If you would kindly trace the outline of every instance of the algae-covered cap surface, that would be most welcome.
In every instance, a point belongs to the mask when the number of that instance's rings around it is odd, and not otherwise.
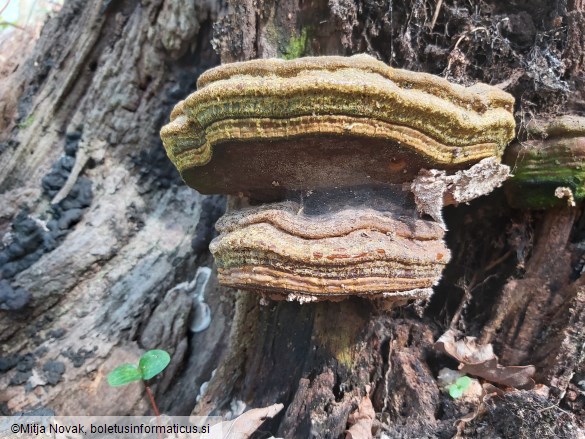
[[[585,197],[585,118],[577,116],[561,116],[551,119],[534,120],[528,126],[528,132],[533,138],[528,141],[511,145],[507,150],[504,159],[505,163],[512,168],[513,177],[505,185],[507,197],[512,207],[532,209],[546,209],[564,204],[582,201]]]
[[[217,228],[220,234],[209,246],[218,266],[219,281],[224,285],[244,289],[313,300],[328,300],[356,295],[372,298],[383,297],[395,300],[428,298],[444,267],[451,257],[442,239],[444,231],[439,223],[415,218],[413,211],[396,206],[379,210],[364,206],[359,207],[342,205],[330,212],[316,215],[304,213],[297,202],[287,201],[249,208],[227,214],[218,221]]]
[[[189,185],[204,193],[278,194],[290,190],[377,184],[399,183],[411,180],[421,168],[460,169],[487,157],[500,157],[506,144],[514,137],[513,97],[499,89],[482,84],[466,87],[454,84],[436,76],[391,68],[367,55],[350,57],[312,57],[288,61],[275,59],[257,60],[220,66],[201,75],[198,84],[199,89],[177,105],[172,113],[170,122],[160,132],[168,155]]]

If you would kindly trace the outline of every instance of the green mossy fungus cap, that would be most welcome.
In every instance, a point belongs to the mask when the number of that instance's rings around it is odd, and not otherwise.
[[[269,195],[280,191],[375,184],[394,184],[409,181],[423,168],[455,170],[465,168],[487,157],[500,157],[515,133],[513,113],[514,97],[495,87],[481,84],[465,87],[436,76],[392,68],[366,54],[349,57],[311,57],[292,60],[265,59],[222,65],[200,75],[197,90],[175,106],[169,123],[162,128],[161,136],[168,155],[188,185],[204,193],[245,194],[264,193]]]
[[[508,148],[504,157],[504,162],[512,168],[513,178],[505,182],[505,190],[509,202],[513,207],[518,208],[541,210],[563,205],[570,201],[579,202],[585,198],[585,117],[571,116],[560,116],[551,120],[533,120],[527,127],[528,133],[532,140],[520,143],[515,143]],[[564,195],[570,190],[573,198],[559,197],[559,188]]]

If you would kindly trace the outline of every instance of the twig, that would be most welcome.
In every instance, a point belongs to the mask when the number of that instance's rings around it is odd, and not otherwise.
[[[450,326],[451,329],[454,329],[458,322],[466,305],[471,297],[471,292],[468,285],[462,285],[463,296],[457,309],[451,321]]]
[[[10,26],[16,28],[20,30],[26,30],[25,28],[19,25],[9,22],[0,22],[0,26]]]
[[[462,40],[466,38],[471,34],[476,32],[482,30],[489,34],[487,28],[483,27],[480,27],[474,28],[469,31],[462,34],[458,39],[455,45],[453,50],[457,49]]]
[[[0,15],[4,12],[9,5],[11,1],[12,0],[7,0],[6,4],[0,9]]]
[[[544,411],[549,410],[553,408],[555,408],[570,416],[570,413],[559,407],[558,403],[535,411],[538,413],[542,413]]]
[[[438,0],[432,19],[429,30],[432,31],[435,25],[438,18],[439,13],[442,6],[443,0]]]
[[[512,250],[510,250],[497,259],[493,261],[484,268],[483,271],[486,272],[490,270],[496,266],[497,265],[504,261],[512,254]]]
[[[486,27],[481,26],[481,27],[474,28],[467,32],[465,32],[458,38],[452,51],[450,52],[452,53],[457,50],[459,45],[464,39],[468,38],[470,34],[474,33],[481,30],[485,31],[488,35],[489,37],[489,33]],[[449,55],[449,59],[448,64],[445,70],[445,76],[447,76],[449,72],[452,63],[452,59]]]

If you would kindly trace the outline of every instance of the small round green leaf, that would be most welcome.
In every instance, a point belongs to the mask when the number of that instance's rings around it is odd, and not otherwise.
[[[115,387],[122,386],[142,379],[142,374],[136,365],[128,364],[120,365],[107,375],[107,380],[110,386]]]
[[[468,376],[462,376],[457,379],[455,383],[463,392],[471,385],[472,381]]]
[[[166,351],[160,350],[151,350],[142,355],[139,362],[139,368],[142,374],[142,378],[146,380],[150,379],[155,376],[161,372],[166,368],[170,361],[170,355]]]
[[[449,395],[454,399],[460,398],[462,396],[463,392],[463,391],[460,387],[455,384],[453,384],[448,387]]]

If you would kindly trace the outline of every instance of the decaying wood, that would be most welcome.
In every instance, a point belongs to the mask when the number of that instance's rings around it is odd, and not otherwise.
[[[174,169],[165,162],[157,131],[178,94],[191,88],[198,70],[217,61],[209,46],[212,17],[216,15],[218,5],[191,5],[190,16],[182,28],[166,27],[182,2],[128,2],[116,5],[100,1],[82,2],[68,2],[59,15],[49,21],[28,61],[21,64],[10,79],[15,89],[22,90],[18,107],[4,108],[3,118],[32,121],[2,135],[15,146],[0,155],[1,168],[2,206],[16,214],[26,206],[29,217],[46,222],[52,217],[49,203],[65,207],[80,176],[91,181],[93,200],[76,224],[60,231],[57,247],[7,281],[31,293],[32,298],[24,309],[0,312],[3,365],[9,369],[0,377],[2,412],[17,412],[41,405],[61,414],[144,412],[140,385],[123,392],[107,387],[104,375],[115,365],[136,360],[142,350],[159,345],[175,354],[169,377],[160,384],[166,388],[171,377],[184,366],[193,347],[185,322],[189,318],[190,302],[165,295],[173,285],[194,276],[196,255],[191,248],[203,197],[181,185]],[[78,149],[75,164],[63,189],[53,200],[39,190],[44,174],[63,153],[64,133],[82,131],[82,146]],[[216,320],[220,327],[199,338],[213,346],[230,323]],[[168,320],[175,321],[170,331],[152,331],[153,323]],[[172,66],[188,53],[197,55],[197,62],[188,56],[180,70]],[[204,349],[203,363],[213,356],[214,348]],[[212,300],[213,312],[221,313],[222,303]],[[9,222],[2,222],[2,234],[12,233]],[[191,379],[203,382],[206,377],[193,374]],[[61,374],[50,375],[54,364]],[[107,402],[123,398],[119,405]]]
[[[567,247],[577,213],[575,208],[567,207],[547,212],[536,234],[536,242],[522,279],[513,279],[504,288],[491,321],[483,328],[482,342],[493,342],[497,331],[497,340],[501,345],[500,358],[507,364],[525,364],[533,355],[533,350],[538,348],[536,340],[543,335],[560,307],[564,307],[567,300],[567,289],[570,283],[571,271],[571,253]]]

